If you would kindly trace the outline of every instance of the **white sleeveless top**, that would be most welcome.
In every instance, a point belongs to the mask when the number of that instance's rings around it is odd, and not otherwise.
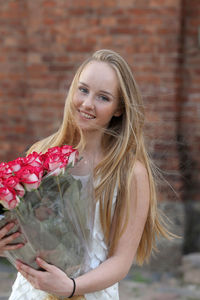
[[[95,212],[93,238],[91,256],[91,269],[98,267],[102,262],[106,260],[108,251],[104,240],[104,236],[101,225],[100,218],[99,202],[97,202]],[[19,273],[18,273],[15,281],[13,285],[11,294],[9,300],[44,300],[47,295],[47,293],[37,289],[33,288],[31,284]],[[119,300],[118,283],[117,283],[112,286],[103,290],[88,294],[84,295],[87,300]],[[113,215],[115,204],[116,203],[117,189],[115,189],[112,206],[112,215]]]

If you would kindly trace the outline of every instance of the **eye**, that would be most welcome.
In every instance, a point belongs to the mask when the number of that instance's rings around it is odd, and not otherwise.
[[[88,94],[89,92],[90,91],[86,88],[84,87],[80,87],[78,88],[80,92],[84,94]]]
[[[100,95],[97,97],[101,100],[105,101],[109,101],[109,97],[108,97],[104,95]]]

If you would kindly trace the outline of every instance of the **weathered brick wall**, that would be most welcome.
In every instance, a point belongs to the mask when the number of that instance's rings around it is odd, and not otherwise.
[[[179,113],[180,117],[179,129],[180,135],[180,140],[182,143],[182,154],[181,158],[182,166],[182,170],[185,176],[183,178],[185,186],[184,195],[185,200],[189,200],[192,196],[192,200],[199,200],[200,194],[200,154],[199,156],[200,150],[200,1],[194,0],[186,0],[183,10],[185,17],[183,25],[183,31],[184,35],[183,42],[183,56],[182,71],[181,73],[182,79],[180,95],[181,105]]]
[[[178,130],[180,158],[183,186],[181,197],[185,203],[186,229],[185,233],[184,252],[187,253],[200,251],[200,170],[200,89],[200,1],[196,0],[184,0],[183,13],[184,17],[183,24],[183,43],[182,52],[183,56],[181,70],[181,74],[182,78],[181,82],[180,99],[180,108],[179,112],[180,118],[179,126]]]
[[[21,154],[24,149],[35,141],[52,133],[57,129],[61,121],[66,93],[70,83],[79,64],[94,51],[101,48],[110,48],[120,53],[130,64],[143,95],[146,107],[146,133],[150,150],[156,164],[166,172],[165,177],[180,195],[182,183],[179,166],[180,158],[180,153],[177,148],[177,129],[184,132],[187,137],[184,113],[181,107],[180,95],[181,90],[186,81],[181,74],[191,61],[183,59],[184,55],[182,41],[184,12],[188,14],[183,8],[183,0],[142,0],[138,1],[132,0],[74,0],[39,0],[35,1],[27,0],[1,0],[0,5],[0,136],[0,160],[10,160]],[[175,196],[168,186],[163,185],[160,200],[172,200]],[[195,158],[198,140],[197,135],[194,139],[190,138],[190,147]],[[198,104],[194,76],[198,75],[194,71],[189,80],[194,80],[194,96],[189,100]],[[186,98],[191,98],[189,88]],[[192,118],[190,124],[196,128]],[[198,1],[193,1],[194,8]],[[185,36],[190,34],[185,30]],[[197,27],[195,21],[192,26]],[[189,113],[185,107],[185,113]],[[194,59],[192,54],[190,60]],[[183,125],[179,126],[181,120]]]
[[[23,151],[25,143],[25,135],[27,131],[25,107],[26,107],[26,100],[25,96],[26,90],[25,72],[26,52],[26,42],[25,38],[26,34],[25,27],[25,20],[27,16],[27,13],[25,5],[25,1],[0,1],[0,161],[14,157]]]

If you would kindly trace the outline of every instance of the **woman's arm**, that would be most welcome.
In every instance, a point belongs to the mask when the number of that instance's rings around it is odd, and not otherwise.
[[[130,194],[131,192],[132,197],[130,205],[130,215],[128,224],[126,229],[119,241],[116,249],[113,255],[104,262],[97,268],[81,276],[76,279],[77,287],[76,294],[82,294],[92,292],[103,289],[123,279],[127,274],[132,264],[142,235],[148,212],[149,206],[149,182],[147,172],[145,167],[140,162],[136,162],[134,169]],[[117,221],[114,219],[114,226],[117,226]]]
[[[76,290],[75,295],[81,295],[104,289],[123,279],[127,274],[132,264],[144,229],[149,207],[149,184],[147,172],[144,166],[139,162],[137,162],[134,167],[131,189],[131,193],[132,197],[130,205],[130,211],[131,211],[127,227],[120,239],[113,255],[95,269],[83,275],[76,278]],[[73,286],[72,280],[67,277],[63,272],[54,266],[48,264],[41,260],[37,260],[38,264],[48,272],[37,271],[21,263],[17,263],[18,269],[22,274],[35,288],[43,290],[47,292],[59,295],[70,296]],[[117,224],[116,219],[113,224]]]

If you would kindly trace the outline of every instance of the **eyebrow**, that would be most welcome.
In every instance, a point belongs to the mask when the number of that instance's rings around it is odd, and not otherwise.
[[[101,90],[98,92],[104,93],[111,96],[111,97],[115,98],[115,97],[112,93],[102,90]],[[89,87],[86,83],[79,81],[79,83],[89,88]]]

